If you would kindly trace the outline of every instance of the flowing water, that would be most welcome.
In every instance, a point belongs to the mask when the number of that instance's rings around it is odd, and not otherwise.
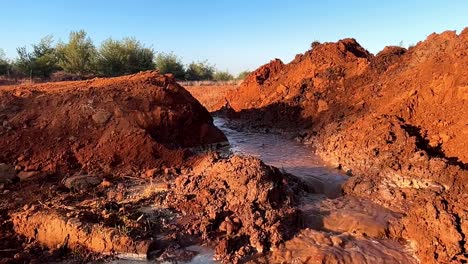
[[[249,155],[255,156],[259,158],[268,165],[272,165],[294,175],[298,176],[309,185],[318,193],[322,193],[329,197],[336,197],[340,195],[341,191],[341,185],[346,181],[347,176],[337,170],[326,166],[322,160],[314,153],[312,147],[296,141],[283,135],[272,133],[266,133],[247,131],[240,131],[230,128],[228,120],[221,117],[214,117],[214,124],[224,132],[230,144],[230,151],[236,154]]]
[[[224,132],[229,142],[229,153],[257,156],[265,163],[279,168],[298,177],[313,190],[311,194],[303,197],[300,208],[304,216],[304,229],[290,241],[286,242],[284,249],[277,251],[271,255],[270,263],[283,262],[287,263],[292,261],[283,257],[289,255],[295,256],[295,261],[309,259],[311,255],[317,256],[318,260],[332,256],[337,263],[417,263],[410,248],[388,239],[381,239],[385,234],[389,222],[398,219],[400,216],[369,201],[346,195],[342,195],[341,186],[349,178],[340,171],[329,167],[316,155],[311,147],[298,142],[293,139],[281,134],[246,131],[239,131],[230,127],[227,119],[220,117],[214,117],[214,124]],[[212,249],[196,246],[188,250],[197,251],[198,255],[186,264],[211,263],[217,263],[212,260],[214,253]],[[114,263],[134,263],[122,260]]]
[[[381,239],[388,230],[389,222],[395,221],[401,216],[367,200],[347,195],[343,197],[341,186],[349,178],[342,172],[328,166],[315,154],[311,146],[300,143],[289,137],[281,134],[246,131],[241,131],[231,128],[228,120],[222,117],[214,117],[214,124],[222,130],[229,140],[231,153],[257,156],[267,164],[277,167],[300,178],[314,192],[302,198],[300,207],[304,214],[304,229],[293,239],[285,244],[285,249],[275,252],[269,262],[290,262],[292,259],[284,259],[283,255],[292,255],[294,261],[309,259],[311,255],[316,254],[318,263],[326,257],[329,261],[331,254],[336,262],[345,263],[417,263],[411,248],[388,239]]]

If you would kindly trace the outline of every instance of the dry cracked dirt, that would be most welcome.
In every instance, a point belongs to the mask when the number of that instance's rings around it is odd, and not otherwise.
[[[136,259],[141,261],[189,263],[199,254],[192,246],[202,245],[213,250],[212,257],[222,263],[468,263],[468,198],[468,28],[459,33],[451,31],[431,35],[411,48],[387,47],[376,55],[370,53],[354,39],[344,39],[334,43],[314,43],[309,51],[298,55],[288,65],[276,59],[254,71],[237,87],[223,90],[222,96],[196,99],[171,76],[151,71],[116,78],[0,87],[0,263],[87,262],[106,262],[118,259]],[[251,136],[294,139],[304,144],[288,153],[288,146],[276,150],[275,157],[294,157],[298,149],[310,151],[311,156],[301,154],[298,158],[305,162],[319,156],[323,166],[334,170],[343,180],[336,180],[331,172],[320,173],[300,164],[285,168],[273,167],[271,160],[244,150],[240,153],[227,150],[230,143],[250,144],[248,140],[234,142],[233,132],[239,138]],[[261,153],[270,147],[272,141],[264,141],[254,147]],[[213,116],[226,120],[223,130],[214,125]],[[210,106],[211,114],[200,102]]]

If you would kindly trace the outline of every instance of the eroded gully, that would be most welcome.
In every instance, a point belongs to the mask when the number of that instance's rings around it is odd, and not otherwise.
[[[315,154],[311,146],[300,143],[289,137],[281,134],[246,131],[240,131],[230,127],[229,121],[222,117],[215,117],[214,122],[226,135],[230,143],[230,151],[237,154],[257,156],[267,164],[275,166],[298,177],[310,187],[313,192],[302,198],[301,207],[304,217],[303,222],[305,227],[293,239],[285,243],[285,247],[273,254],[270,261],[277,262],[302,261],[306,260],[310,262],[328,260],[338,261],[338,263],[418,263],[409,244],[405,241],[399,242],[385,238],[391,221],[397,221],[402,216],[364,199],[341,194],[341,185],[349,178],[344,173],[328,166]]]

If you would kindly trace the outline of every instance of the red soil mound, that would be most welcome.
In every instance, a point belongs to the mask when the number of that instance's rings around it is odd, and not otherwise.
[[[208,144],[227,140],[224,135],[212,124],[212,119],[207,110],[170,76],[160,75],[156,72],[145,72],[117,78],[96,79],[85,81],[52,83],[4,87],[0,91],[0,162],[18,165],[25,170],[54,172],[60,170],[64,171],[77,168],[110,172],[137,170],[157,167],[162,164],[172,165],[181,163],[188,153],[186,148],[204,144]]]
[[[468,146],[466,121],[468,117],[468,28],[458,35],[452,31],[432,35],[408,50],[397,47],[388,47],[374,56],[361,47],[353,38],[331,43],[320,44],[285,66],[279,60],[266,65],[255,72],[234,92],[229,97],[229,103],[240,115],[269,126],[280,125],[300,127],[307,127],[316,140],[318,151],[326,160],[347,170],[351,170],[355,176],[345,186],[346,193],[367,197],[392,209],[407,214],[401,223],[401,234],[415,243],[421,261],[425,263],[445,263],[468,258],[467,254],[468,216],[466,210]],[[265,76],[256,82],[256,75]],[[263,75],[265,71],[273,74]]]
[[[302,190],[297,179],[290,175],[281,173],[277,168],[266,165],[257,158],[234,156],[228,159],[218,159],[212,156],[208,156],[198,161],[189,174],[180,176],[176,180],[166,198],[166,203],[175,209],[180,210],[187,218],[185,230],[216,242],[216,254],[225,263],[237,263],[245,256],[257,252],[262,253],[278,246],[294,233],[299,225],[299,210],[294,206],[297,202],[298,193]]]

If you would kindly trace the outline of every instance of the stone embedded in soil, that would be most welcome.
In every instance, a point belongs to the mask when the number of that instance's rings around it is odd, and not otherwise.
[[[14,166],[8,165],[9,164],[0,163],[0,184],[7,184],[12,183],[18,180],[18,177],[16,172]]]
[[[102,125],[108,122],[109,119],[111,118],[112,114],[106,111],[101,110],[92,115],[92,118],[94,122],[100,125]]]
[[[21,182],[22,181],[34,180],[38,179],[39,176],[41,176],[41,172],[37,171],[20,171],[18,174],[18,176]]]
[[[85,175],[77,174],[70,177],[68,177],[63,180],[63,184],[69,189],[77,191],[81,191],[94,187],[102,183],[102,178],[98,177],[99,176]]]

